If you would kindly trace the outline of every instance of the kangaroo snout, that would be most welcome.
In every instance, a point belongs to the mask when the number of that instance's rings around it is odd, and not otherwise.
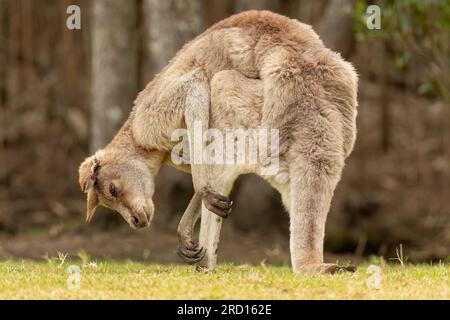
[[[149,223],[146,217],[145,218],[136,216],[132,216],[131,220],[133,227],[137,228],[135,229],[145,228],[149,226]]]
[[[132,214],[131,216],[130,223],[132,227],[136,229],[140,229],[149,227],[150,223],[149,218],[146,214],[140,213],[142,214]]]
[[[138,211],[134,211],[130,212],[130,216],[129,221],[130,226],[135,229],[140,229],[149,227],[152,219],[152,213],[147,210],[142,210]]]

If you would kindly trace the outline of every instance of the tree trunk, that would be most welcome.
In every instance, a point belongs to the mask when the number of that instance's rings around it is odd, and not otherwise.
[[[388,152],[391,146],[392,134],[392,130],[391,108],[390,101],[391,101],[389,84],[388,67],[389,69],[388,57],[385,46],[379,47],[380,53],[379,53],[381,65],[383,66],[379,74],[379,83],[381,91],[379,102],[380,107],[381,111],[380,121],[381,135],[380,139],[381,141],[381,148],[384,153]]]
[[[129,113],[137,93],[138,74],[137,69],[138,47],[137,8],[136,1],[110,0],[100,0],[92,2],[91,28],[92,32],[91,39],[91,78],[91,119],[90,126],[91,132],[90,149],[92,153],[105,146],[113,137],[123,123],[125,118]],[[99,208],[96,216],[98,221],[96,225],[104,229],[114,228],[121,224],[119,215],[113,214],[108,209]]]
[[[6,8],[7,2],[3,1],[0,1],[0,113],[5,106],[6,92],[6,88],[5,84],[6,76],[6,54],[7,50],[6,31]],[[0,132],[0,145],[2,138]]]
[[[198,0],[192,0],[188,1],[180,0],[169,0],[165,1],[155,0],[144,0],[144,9],[146,21],[146,29],[148,33],[147,49],[150,56],[150,72],[154,74],[160,71],[183,45],[187,42],[191,40],[202,31],[204,27],[204,23],[202,5],[202,1]]]
[[[350,55],[353,48],[354,41],[353,34],[353,20],[352,13],[354,5],[354,0],[334,0],[329,3],[326,9],[324,16],[322,17],[318,32],[325,45],[333,50],[341,53],[344,57],[348,58]]]
[[[235,3],[235,10],[236,12],[240,12],[250,10],[268,10],[276,12],[279,12],[280,8],[280,5],[279,1],[273,0],[237,0]]]
[[[92,33],[92,106],[91,129],[92,137],[90,147],[92,153],[107,144],[123,123],[124,118],[129,114],[134,99],[137,93],[137,41],[138,37],[137,26],[137,10],[135,1],[111,0],[93,1],[91,29]]]
[[[7,41],[7,16],[6,12],[8,3],[5,1],[0,1],[0,124],[1,128],[5,128],[4,125],[4,113],[6,110],[6,77],[7,55],[7,48],[8,50]],[[4,132],[0,131],[0,151],[3,145],[3,133]]]
[[[208,0],[204,2],[204,10],[205,26],[210,26],[215,23],[219,21],[228,17],[233,14],[235,5],[235,0]]]
[[[203,11],[202,0],[196,0],[187,1],[181,0],[169,0],[165,1],[155,0],[143,0],[143,18],[145,27],[146,39],[147,59],[143,81],[148,82],[157,73],[161,71],[175,55],[181,47],[203,31],[205,25]],[[193,192],[191,176],[177,172],[172,168],[164,167],[159,174],[156,185],[157,186],[154,198],[155,206],[157,213],[155,216],[155,223],[160,224],[166,224],[171,221],[174,221],[173,217],[182,214],[188,203]]]
[[[7,16],[6,13],[7,7],[6,9],[7,3],[4,1],[0,1],[0,129],[0,185],[7,185],[7,160],[5,144],[5,139],[6,123],[5,119],[6,111],[6,80],[7,50],[7,33],[6,28],[7,24],[6,20]],[[7,193],[0,190],[0,230],[6,230],[6,222],[9,217],[8,201],[7,200]]]

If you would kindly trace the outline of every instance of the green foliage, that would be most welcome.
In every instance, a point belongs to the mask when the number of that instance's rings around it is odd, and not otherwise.
[[[450,66],[450,50],[449,46],[450,32],[450,0],[405,0],[377,2],[381,10],[381,29],[369,30],[366,25],[366,10],[368,3],[364,0],[359,0],[356,4],[354,14],[354,27],[356,39],[360,41],[369,41],[373,43],[377,42],[383,44],[387,49],[393,61],[393,65],[400,70],[405,70],[413,63],[425,64],[429,70],[429,78],[423,80],[419,87],[419,93],[443,96],[448,99]]]

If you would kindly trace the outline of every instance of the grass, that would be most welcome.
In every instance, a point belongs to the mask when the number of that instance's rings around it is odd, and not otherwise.
[[[64,261],[65,257],[60,255],[60,262],[52,258],[46,262],[16,261],[0,262],[0,299],[221,299],[450,299],[450,266],[444,263],[436,264],[409,265],[389,264],[381,267],[382,279],[379,289],[369,289],[367,283],[373,268],[366,265],[360,266],[357,272],[353,274],[346,273],[334,275],[296,275],[292,273],[289,266],[257,266],[221,264],[215,273],[197,273],[194,267],[181,265],[162,265],[134,262],[121,262],[107,261],[95,263],[83,263],[79,261]],[[67,283],[69,274],[67,269],[71,264],[81,266],[81,280],[79,289],[69,289]]]

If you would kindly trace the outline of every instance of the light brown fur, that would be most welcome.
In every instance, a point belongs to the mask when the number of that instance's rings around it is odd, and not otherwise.
[[[149,202],[153,193],[153,179],[162,163],[172,165],[169,153],[176,143],[169,139],[174,129],[186,127],[191,134],[194,121],[201,121],[204,129],[211,128],[248,127],[276,128],[280,130],[280,170],[275,176],[265,177],[282,195],[283,202],[290,214],[290,244],[292,263],[295,272],[334,272],[339,266],[323,263],[323,241],[326,218],[334,189],[340,178],[345,159],[351,152],[355,139],[357,76],[352,66],[335,53],[325,48],[310,26],[267,11],[250,11],[233,16],[218,23],[183,47],[172,61],[139,95],[129,119],[111,143],[80,166],[80,183],[93,203],[95,198],[89,195],[94,186],[84,181],[104,180],[105,185],[115,177],[119,177],[122,193],[137,194],[138,211],[140,216],[153,216],[153,207]],[[228,196],[237,175],[249,172],[259,173],[260,166],[193,165],[179,169],[192,171],[195,191],[208,189]],[[206,255],[199,264],[209,270],[215,267],[221,219],[203,207],[200,240],[200,245],[206,249]],[[104,188],[95,192],[99,202],[119,211],[133,225],[129,217],[135,214],[133,210],[124,211],[122,202],[134,202],[125,196],[112,202],[106,195],[109,191]],[[102,165],[97,178],[90,169],[95,166],[94,158]],[[148,168],[146,175],[141,168],[132,174],[129,166]],[[199,207],[193,203],[191,208]]]

